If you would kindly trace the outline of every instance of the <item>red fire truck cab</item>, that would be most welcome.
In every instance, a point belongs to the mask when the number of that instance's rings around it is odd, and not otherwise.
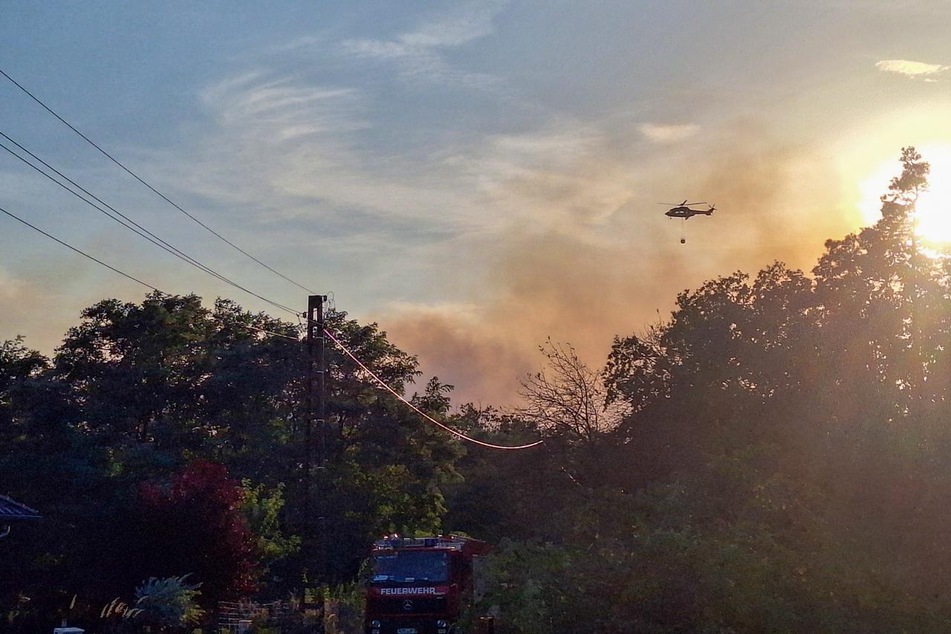
[[[402,538],[395,535],[375,542],[371,554],[371,574],[366,591],[365,634],[458,634],[457,623],[462,612],[471,603],[473,586],[473,560],[489,551],[489,545],[479,540],[457,536],[447,536]]]

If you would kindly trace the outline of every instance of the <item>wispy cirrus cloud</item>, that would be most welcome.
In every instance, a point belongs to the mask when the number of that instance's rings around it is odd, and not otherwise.
[[[428,228],[452,232],[457,222],[467,227],[484,222],[481,217],[458,203],[454,193],[460,186],[457,175],[443,169],[438,159],[432,159],[427,152],[413,153],[399,145],[401,161],[394,161],[388,151],[366,151],[365,138],[383,125],[373,114],[369,98],[358,89],[339,85],[313,84],[289,74],[275,75],[258,70],[219,81],[202,92],[203,104],[215,124],[198,140],[192,166],[183,168],[176,180],[189,183],[192,190],[215,200],[225,200],[244,208],[269,210],[265,218],[320,218],[346,224],[379,223],[407,225],[428,218]]]
[[[654,143],[662,144],[679,142],[694,136],[699,132],[700,128],[697,124],[666,124],[644,123],[639,126],[638,129],[642,135],[650,141]]]
[[[310,84],[292,75],[276,75],[261,71],[250,71],[212,84],[202,94],[203,105],[215,123],[199,140],[193,160],[195,164],[186,170],[185,178],[194,190],[214,199],[272,205],[281,209],[279,216],[298,215],[303,202],[315,196],[313,189],[324,177],[336,186],[316,197],[329,203],[353,172],[360,172],[360,157],[353,151],[353,136],[371,126],[365,112],[366,105],[359,91],[346,87]],[[202,174],[199,179],[190,174]]]
[[[630,190],[623,175],[626,165],[611,150],[611,138],[596,126],[577,120],[548,122],[545,126],[518,134],[496,135],[487,138],[464,157],[455,160],[472,178],[493,209],[505,210],[497,215],[513,223],[526,222],[535,227],[559,227],[577,230],[582,226],[601,222],[629,198]]]
[[[462,46],[491,35],[494,31],[493,19],[505,2],[471,2],[456,9],[448,15],[441,16],[410,31],[389,39],[350,39],[343,42],[342,47],[345,53],[361,58],[393,62],[397,64],[401,75],[405,78],[423,78],[485,84],[494,82],[491,77],[478,73],[467,73],[454,70],[444,57],[444,51]]]
[[[209,88],[203,95],[203,101],[210,106],[221,124],[225,126],[256,121],[258,130],[266,126],[268,134],[284,139],[330,131],[337,133],[346,132],[364,128],[367,124],[359,119],[356,91],[348,88],[315,86],[308,86],[289,77],[270,78],[259,72],[251,72],[223,81]]]
[[[915,79],[922,79],[926,81],[936,81],[935,76],[940,74],[949,69],[951,66],[945,65],[928,63],[917,61],[898,59],[893,59],[889,60],[881,60],[874,65],[880,71],[900,74]]]

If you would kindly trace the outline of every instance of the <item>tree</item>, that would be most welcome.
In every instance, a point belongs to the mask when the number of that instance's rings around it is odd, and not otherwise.
[[[133,441],[172,445],[194,446],[188,429],[176,424],[189,417],[184,410],[193,401],[204,374],[203,364],[193,363],[200,355],[201,342],[208,336],[209,316],[197,296],[175,297],[155,292],[148,296],[141,306],[112,300],[105,300],[83,311],[84,323],[70,330],[55,358],[56,376],[71,384],[81,404],[86,426],[108,442]]]
[[[555,343],[549,340],[539,349],[546,360],[542,369],[525,377],[521,382],[520,394],[523,404],[513,411],[512,416],[535,429],[546,438],[545,447],[551,459],[559,463],[563,472],[576,487],[600,486],[606,479],[613,477],[616,466],[611,456],[613,449],[610,433],[617,425],[624,414],[625,404],[620,401],[610,401],[602,375],[585,364],[571,345]]]
[[[258,543],[241,509],[245,493],[240,483],[230,477],[222,465],[196,459],[174,474],[167,482],[155,481],[142,484],[140,492],[142,505],[137,523],[140,530],[130,541],[134,549],[130,553],[130,578],[153,576],[170,578],[190,575],[202,585],[202,601],[213,607],[219,600],[245,598],[255,590],[260,573]]]
[[[939,260],[923,256],[917,245],[914,216],[915,205],[919,192],[927,186],[928,163],[911,147],[901,150],[902,173],[888,186],[891,193],[882,196],[882,217],[875,225],[838,241],[827,241],[827,251],[814,270],[817,300],[821,308],[818,318],[827,325],[822,332],[823,365],[830,368],[829,380],[848,392],[860,407],[850,412],[842,411],[841,404],[828,403],[835,416],[844,419],[866,419],[880,413],[890,420],[902,419],[910,413],[909,398],[929,386],[923,385],[933,363],[924,357],[926,322],[948,312],[940,307],[948,288],[936,276]]]
[[[777,262],[759,272],[753,280],[742,271],[704,283],[697,291],[680,293],[670,323],[653,326],[645,335],[616,338],[604,372],[608,398],[625,404],[630,413],[617,428],[616,443],[627,448],[626,489],[631,490],[681,474],[705,469],[711,458],[751,446],[759,447],[757,460],[774,461],[769,446],[798,434],[797,426],[786,422],[793,409],[802,413],[804,386],[800,365],[809,363],[810,355],[802,353],[802,346],[809,346],[815,325],[813,287],[804,274]]]
[[[463,453],[458,443],[390,395],[377,381],[403,396],[418,373],[415,359],[393,346],[375,324],[362,325],[335,311],[328,315],[328,328],[362,366],[336,346],[328,346],[328,414],[313,436],[324,440],[321,468],[306,476],[306,441],[308,360],[296,326],[260,314],[251,315],[229,300],[218,300],[209,311],[197,296],[169,296],[153,293],[139,304],[106,299],[83,311],[81,323],[70,330],[51,363],[15,340],[0,349],[0,470],[7,492],[30,491],[26,499],[44,510],[43,537],[20,551],[16,565],[24,574],[0,582],[3,598],[28,590],[39,613],[55,614],[58,605],[76,593],[79,606],[91,613],[147,576],[194,574],[203,584],[203,600],[248,591],[261,563],[272,570],[271,596],[282,596],[303,582],[305,571],[310,584],[354,577],[370,541],[385,531],[438,531],[446,510],[442,487],[459,478],[452,465]],[[219,557],[232,561],[215,580],[210,565],[198,570],[187,563],[215,551],[193,549],[209,536],[176,528],[161,517],[200,515],[204,511],[212,515],[186,526],[216,525],[231,537],[213,545],[231,550]],[[407,399],[426,413],[449,420],[450,387],[435,380]],[[321,539],[305,509],[315,510],[320,503],[331,531]],[[159,528],[151,536],[167,546],[138,542],[146,516]],[[243,528],[233,507],[235,493],[252,522]],[[214,464],[228,472],[225,476],[190,465]],[[105,556],[118,551],[132,554],[126,567],[125,557]]]
[[[49,359],[27,348],[20,338],[0,345],[0,480],[3,492],[40,510],[43,519],[20,533],[3,555],[6,574],[0,576],[0,613],[15,606],[9,616],[16,615],[10,624],[14,631],[36,631],[44,629],[49,619],[65,616],[71,597],[83,594],[85,599],[96,597],[114,578],[103,573],[102,553],[108,551],[106,535],[119,516],[123,493],[109,486],[106,449],[91,441],[75,426],[76,412],[69,400],[69,386],[51,376]]]
[[[246,457],[255,442],[272,442],[261,433],[272,428],[263,423],[277,417],[288,417],[289,386],[302,375],[302,358],[295,328],[263,315],[249,315],[232,302],[219,300],[212,312],[202,306],[199,296],[167,296],[156,292],[149,295],[141,305],[106,299],[83,311],[83,323],[71,329],[54,360],[54,376],[70,384],[85,427],[107,445],[132,447],[147,444],[176,461],[184,451],[218,450],[235,459]]]
[[[550,437],[542,444],[525,450],[503,451],[478,447],[470,447],[455,464],[460,477],[445,486],[447,511],[443,523],[445,531],[469,533],[492,543],[507,539],[515,541],[555,538],[569,531],[571,518],[562,513],[587,494],[561,460],[565,447],[552,449]],[[535,441],[543,433],[536,425],[513,414],[492,408],[478,409],[466,403],[454,417],[455,426],[470,436],[495,444],[513,446]]]
[[[520,394],[525,404],[517,409],[516,415],[539,428],[566,437],[569,442],[577,444],[591,444],[615,427],[623,412],[608,402],[607,392],[598,373],[582,362],[572,345],[554,343],[550,339],[539,349],[546,359],[546,367],[522,379]]]
[[[882,221],[841,241],[830,241],[812,279],[777,262],[752,277],[740,271],[679,295],[672,318],[640,335],[616,339],[603,375],[608,399],[625,405],[629,413],[607,437],[617,450],[612,463],[621,478],[600,480],[579,500],[564,496],[557,512],[568,531],[549,531],[539,543],[526,536],[497,553],[498,578],[489,599],[509,608],[525,631],[575,631],[577,613],[589,615],[584,627],[596,631],[887,631],[939,629],[951,608],[938,594],[951,568],[935,528],[948,522],[951,431],[948,427],[949,259],[923,256],[913,233],[914,200],[926,183],[927,167],[910,147],[902,151],[902,172],[883,201]],[[506,489],[528,489],[530,473],[506,473]],[[549,528],[552,505],[538,514]],[[924,569],[942,580],[925,581]]]
[[[311,553],[310,559],[302,565],[312,572],[322,570],[332,580],[353,578],[371,542],[381,534],[393,532],[409,533],[438,531],[445,511],[442,487],[458,477],[452,465],[463,452],[452,436],[434,426],[392,395],[399,395],[433,418],[448,416],[450,387],[433,378],[422,393],[406,398],[406,390],[419,373],[416,360],[389,342],[376,324],[361,325],[337,311],[327,315],[327,327],[340,344],[328,348],[328,397],[325,423],[314,432],[321,454],[322,469],[315,469],[310,479],[310,500],[325,518],[322,533],[333,537],[333,549],[321,547],[315,525],[310,525],[311,534],[304,534],[303,554]]]

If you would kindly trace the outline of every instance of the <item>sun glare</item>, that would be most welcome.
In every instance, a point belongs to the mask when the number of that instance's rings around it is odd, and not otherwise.
[[[930,164],[929,184],[928,189],[920,193],[916,206],[916,214],[917,234],[922,241],[942,250],[951,246],[951,145],[931,145],[917,148],[923,159]],[[868,225],[874,224],[880,217],[881,204],[880,197],[888,192],[888,186],[892,178],[900,175],[901,164],[893,158],[878,166],[860,186],[862,201],[860,205],[863,218]]]
[[[930,163],[929,185],[927,190],[920,193],[916,206],[917,234],[925,241],[940,247],[951,246],[951,145],[919,149],[923,159]]]

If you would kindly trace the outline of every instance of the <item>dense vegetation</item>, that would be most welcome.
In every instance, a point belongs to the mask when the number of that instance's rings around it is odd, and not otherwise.
[[[927,164],[908,147],[875,226],[830,242],[810,277],[776,262],[753,276],[738,271],[680,295],[670,320],[617,339],[602,372],[587,369],[568,344],[546,343],[547,368],[524,381],[525,407],[512,413],[451,406],[451,387],[434,380],[410,398],[420,409],[476,437],[508,445],[544,436],[544,446],[516,453],[461,445],[395,400],[338,349],[329,347],[327,418],[308,434],[307,361],[296,327],[223,301],[206,310],[198,297],[149,296],[139,305],[107,300],[87,309],[50,360],[15,339],[0,345],[0,491],[41,510],[45,520],[19,527],[1,543],[0,614],[8,631],[44,631],[62,616],[103,627],[123,617],[103,608],[118,599],[132,605],[148,580],[177,582],[207,609],[229,597],[286,598],[310,586],[353,582],[370,540],[383,533],[462,530],[495,543],[481,608],[498,612],[508,632],[533,632],[944,631],[951,627],[951,550],[943,534],[951,507],[951,261],[920,248],[913,234],[913,204],[927,177]],[[406,394],[418,373],[415,358],[391,345],[379,329],[331,312],[327,328],[388,384]]]

